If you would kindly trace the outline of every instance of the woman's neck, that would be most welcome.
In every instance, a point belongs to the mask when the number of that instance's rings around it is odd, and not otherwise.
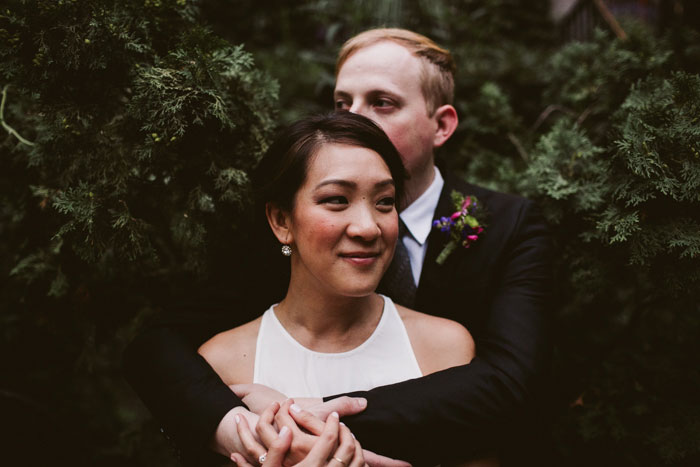
[[[275,314],[287,331],[302,345],[314,351],[333,353],[348,351],[362,344],[373,333],[381,318],[383,307],[383,299],[375,293],[360,297],[347,297],[326,293],[306,287],[295,287],[292,280],[285,299],[275,307]]]

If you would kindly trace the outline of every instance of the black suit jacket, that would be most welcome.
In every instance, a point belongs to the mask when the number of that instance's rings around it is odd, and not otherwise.
[[[441,266],[434,261],[448,239],[436,229],[431,232],[416,297],[416,310],[457,320],[468,328],[476,341],[477,356],[470,364],[453,368],[424,377],[355,394],[368,398],[368,407],[363,413],[344,419],[365,448],[420,465],[433,465],[446,459],[480,455],[497,451],[504,445],[519,445],[517,457],[523,461],[538,416],[535,412],[549,366],[548,319],[551,293],[550,240],[545,223],[531,202],[521,197],[495,192],[456,179],[448,175],[434,217],[448,216],[455,210],[450,200],[452,190],[477,197],[486,209],[486,230],[470,248],[457,248]],[[127,378],[166,430],[166,434],[179,447],[185,461],[198,458],[225,413],[240,402],[194,350],[217,330],[224,330],[232,325],[213,322],[194,326],[187,320],[162,323],[146,331],[131,344],[124,357]]]

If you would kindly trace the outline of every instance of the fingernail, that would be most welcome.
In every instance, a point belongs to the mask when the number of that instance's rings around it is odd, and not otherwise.
[[[292,404],[290,407],[290,408],[293,412],[297,413],[301,412],[302,409],[296,404]]]
[[[330,414],[332,417],[339,418],[339,414],[338,413],[334,411],[335,412],[333,412]]]
[[[364,398],[357,398],[357,402],[359,407],[363,409],[367,407],[367,400]]]
[[[234,418],[235,418],[236,425],[237,423],[238,425],[240,421],[240,417],[237,413]]]
[[[340,425],[345,426],[347,426],[342,422],[340,422]]]
[[[283,426],[278,435],[278,437],[281,437],[285,435],[289,432],[289,428],[287,426]]]

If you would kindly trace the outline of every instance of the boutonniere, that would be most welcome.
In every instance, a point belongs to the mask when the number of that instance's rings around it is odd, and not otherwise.
[[[453,202],[456,210],[450,217],[442,217],[433,221],[433,227],[438,228],[450,238],[449,242],[445,246],[435,261],[439,264],[443,264],[449,255],[459,246],[467,248],[478,239],[484,230],[484,225],[478,219],[484,216],[483,209],[475,196],[466,196],[456,191],[452,191],[451,196]]]

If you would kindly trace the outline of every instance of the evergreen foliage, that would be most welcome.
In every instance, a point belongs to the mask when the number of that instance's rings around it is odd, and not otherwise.
[[[155,427],[118,375],[121,351],[147,316],[182,300],[197,300],[208,291],[222,291],[243,279],[236,247],[250,234],[247,174],[263,152],[278,118],[286,122],[308,112],[331,108],[335,53],[345,38],[374,26],[405,26],[434,38],[454,53],[458,66],[456,97],[461,126],[441,154],[442,162],[473,182],[535,198],[552,224],[558,254],[555,381],[552,388],[553,432],[559,465],[695,465],[700,459],[700,221],[700,80],[697,63],[700,32],[680,21],[662,36],[643,26],[623,22],[630,39],[620,40],[598,31],[591,41],[560,44],[545,1],[503,0],[381,1],[309,0],[294,2],[147,0],[9,0],[0,9],[0,73],[2,136],[0,140],[0,304],[3,382],[0,400],[13,434],[4,452],[32,458],[36,444],[53,455],[52,461],[83,465],[166,465],[174,463]]]
[[[121,351],[145,313],[177,297],[196,296],[209,278],[227,274],[230,281],[243,272],[230,270],[229,262],[237,261],[232,245],[244,238],[249,192],[247,175],[265,149],[276,120],[277,83],[256,68],[252,56],[239,45],[232,45],[203,26],[191,1],[64,1],[14,1],[4,6],[0,26],[4,38],[0,52],[0,83],[3,87],[3,124],[11,130],[2,137],[1,218],[3,284],[3,368],[11,383],[4,389],[3,408],[16,396],[26,403],[12,410],[9,420],[23,427],[34,418],[50,415],[44,424],[18,430],[12,452],[31,451],[29,442],[44,443],[60,458],[84,459],[86,465],[133,462],[152,449],[134,449],[133,425],[145,417],[114,372],[119,366]],[[84,446],[91,446],[83,456],[77,455]],[[101,418],[92,415],[107,410]],[[74,422],[76,416],[87,425]]]
[[[561,254],[558,268],[563,308],[559,321],[559,373],[568,382],[558,389],[576,404],[566,411],[558,428],[558,438],[568,451],[566,458],[576,458],[583,465],[604,457],[612,465],[672,464],[689,465],[698,459],[698,395],[682,388],[695,386],[700,378],[698,353],[700,281],[700,257],[698,248],[700,217],[697,178],[700,174],[698,107],[700,103],[700,76],[662,67],[670,59],[670,52],[652,38],[633,37],[628,42],[612,41],[600,33],[592,44],[571,44],[551,59],[553,84],[547,97],[567,109],[531,149],[520,189],[539,201],[555,228]],[[588,69],[617,71],[586,76],[572,64],[577,62],[589,63]]]

